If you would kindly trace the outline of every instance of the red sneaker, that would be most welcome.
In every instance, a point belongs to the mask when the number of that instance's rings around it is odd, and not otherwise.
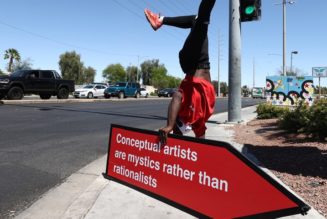
[[[162,21],[158,18],[160,17],[159,14],[155,14],[149,10],[147,9],[145,9],[144,12],[146,17],[148,21],[151,25],[152,27],[155,31],[161,27],[162,25]]]

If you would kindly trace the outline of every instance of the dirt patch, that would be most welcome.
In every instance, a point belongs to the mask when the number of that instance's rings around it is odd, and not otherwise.
[[[261,164],[270,170],[287,185],[320,213],[327,218],[327,142],[321,142],[308,138],[304,135],[292,134],[286,132],[278,128],[276,119],[270,119],[266,120],[253,120],[245,125],[241,124],[233,127],[235,133],[234,140],[238,143],[245,144],[251,154],[255,156]]]

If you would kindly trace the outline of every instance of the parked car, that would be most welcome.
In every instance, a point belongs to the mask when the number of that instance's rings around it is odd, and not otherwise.
[[[89,84],[83,87],[84,88],[76,89],[76,90],[73,95],[74,95],[75,98],[84,98],[103,97],[104,95],[104,91],[107,87],[107,86],[103,84],[99,84],[95,83],[96,84]]]
[[[172,97],[173,93],[177,91],[177,88],[167,88],[160,90],[158,93],[158,97]]]
[[[151,94],[148,93],[150,92],[148,91],[144,88],[140,88],[139,91],[141,97],[149,98],[147,97]]]
[[[74,80],[66,80],[62,79],[60,75],[54,70],[20,70],[8,75],[0,76],[0,99],[5,98],[12,100],[19,100],[23,98],[25,94],[35,94],[39,95],[41,99],[48,99],[52,96],[57,96],[58,99],[66,99],[69,97],[69,93],[74,92]]]
[[[109,83],[101,82],[94,82],[89,84],[93,84],[104,85],[107,87],[109,87]]]
[[[139,83],[131,82],[118,82],[104,90],[104,96],[105,98],[116,97],[120,98],[131,97],[139,98],[140,96],[139,88],[140,90],[140,85]]]

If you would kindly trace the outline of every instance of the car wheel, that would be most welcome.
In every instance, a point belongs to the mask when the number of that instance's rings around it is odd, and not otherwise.
[[[57,97],[59,99],[68,99],[69,95],[69,93],[68,89],[64,88],[60,88],[58,92]]]
[[[40,98],[43,99],[50,99],[51,98],[51,94],[40,94]]]
[[[140,93],[138,91],[135,95],[135,98],[139,98],[140,97]]]
[[[23,98],[24,94],[22,88],[18,87],[12,87],[8,92],[7,96],[9,100],[21,100]]]
[[[147,94],[146,93],[145,98],[148,98],[149,94]]]
[[[119,99],[123,99],[124,97],[124,93],[123,92],[119,92],[118,97]]]
[[[92,99],[93,98],[93,94],[94,93],[90,92],[87,94],[87,98]]]

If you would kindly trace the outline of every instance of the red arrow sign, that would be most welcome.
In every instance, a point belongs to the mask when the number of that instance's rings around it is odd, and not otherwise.
[[[247,217],[272,218],[307,212],[310,208],[231,146],[227,143],[170,135],[166,145],[159,145],[157,132],[112,125],[108,153],[107,169],[104,176],[124,184],[165,202],[198,217],[221,218],[243,218]]]

